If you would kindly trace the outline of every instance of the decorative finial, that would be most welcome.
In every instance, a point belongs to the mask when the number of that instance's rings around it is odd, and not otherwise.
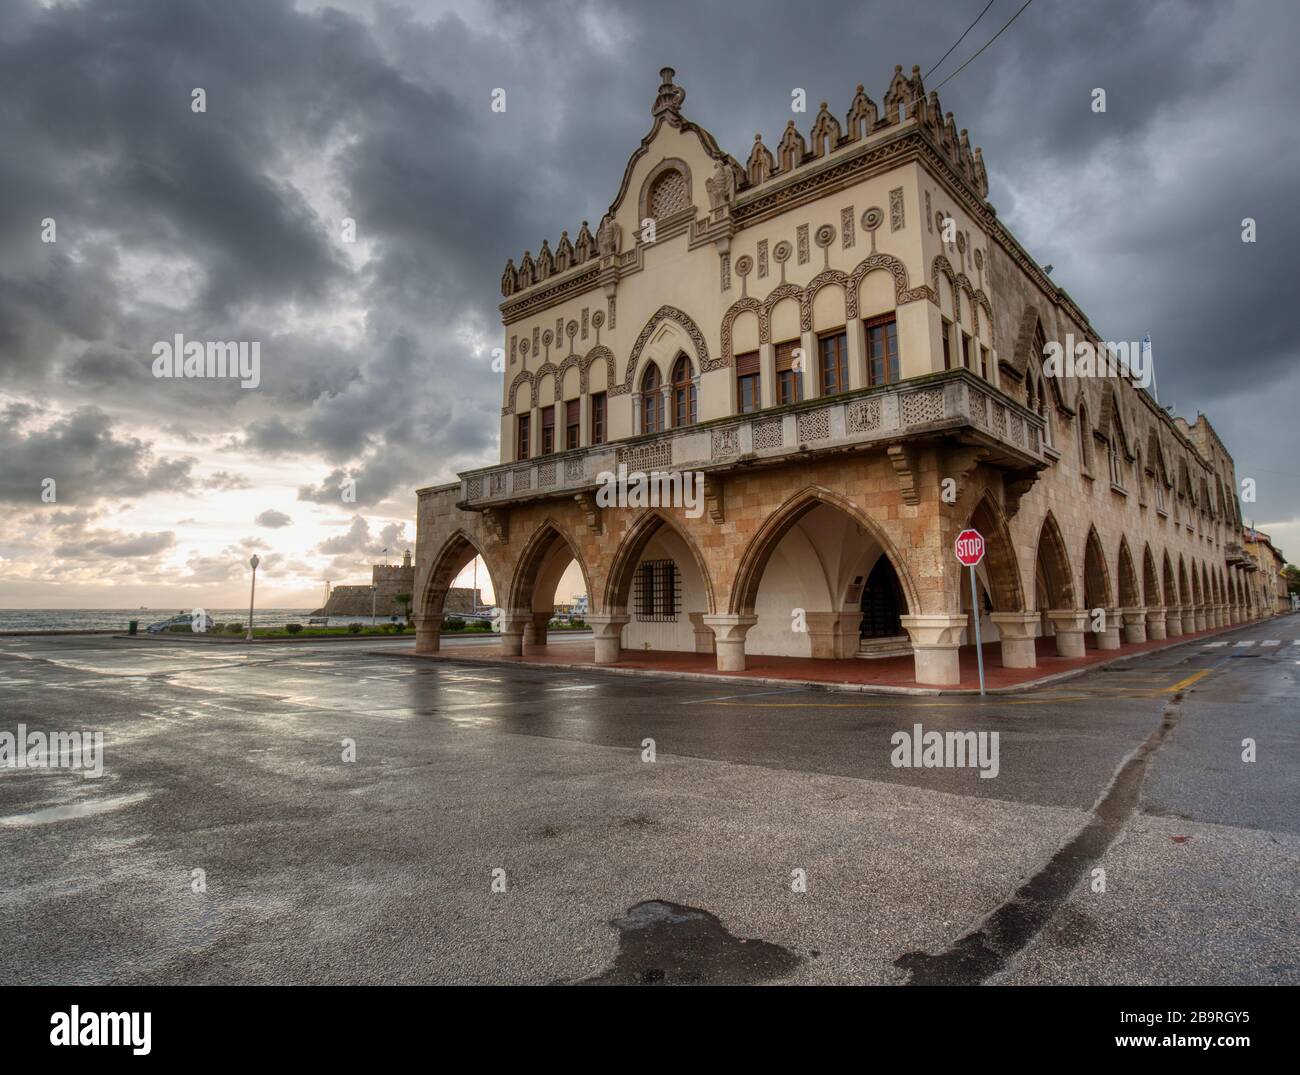
[[[665,112],[674,114],[678,112],[685,97],[685,90],[673,84],[676,71],[670,67],[663,67],[660,72],[661,82],[656,99],[652,108],[652,115],[657,116]]]

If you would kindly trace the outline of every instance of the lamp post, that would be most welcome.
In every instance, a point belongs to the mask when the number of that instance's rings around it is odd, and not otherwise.
[[[250,605],[248,625],[246,640],[253,641],[253,617],[255,590],[256,571],[260,561],[258,556],[255,554],[250,558],[249,565],[252,570],[252,577],[250,589]]]
[[[376,595],[377,587],[372,584],[370,588],[372,595],[372,629],[375,625],[376,609]]]

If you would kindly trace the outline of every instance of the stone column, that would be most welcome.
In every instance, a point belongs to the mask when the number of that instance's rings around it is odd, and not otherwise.
[[[506,656],[522,656],[525,630],[531,621],[531,612],[527,610],[508,610],[502,618],[501,637],[501,655]]]
[[[810,657],[828,660],[836,657],[836,637],[839,618],[839,614],[834,612],[814,612],[810,611],[805,613],[805,620],[810,642]]]
[[[1097,637],[1097,649],[1102,650],[1116,650],[1121,648],[1120,631],[1123,619],[1119,608],[1105,609],[1105,618],[1102,630],[1096,633]]]
[[[416,617],[416,642],[415,649],[417,653],[434,653],[440,650],[440,632],[441,622],[439,617]]]
[[[548,626],[552,612],[534,612],[526,626],[525,644],[529,645],[544,646],[548,645]]]
[[[1196,632],[1196,618],[1194,606],[1188,605],[1184,605],[1181,611],[1182,634],[1186,635]]]
[[[802,396],[805,400],[820,397],[820,358],[818,350],[816,334],[811,331],[801,332],[800,348],[804,351],[802,378]]]
[[[861,318],[855,318],[850,320],[846,328],[846,357],[848,365],[849,386],[852,391],[868,387],[866,359],[865,328]]]
[[[753,614],[704,614],[703,621],[714,633],[717,671],[742,671],[746,668],[744,647],[745,639],[749,629],[757,622],[757,616]]]
[[[1076,658],[1085,656],[1084,631],[1088,624],[1088,616],[1085,610],[1070,610],[1049,610],[1047,614],[1053,625],[1056,641],[1058,657]]]
[[[614,664],[619,660],[621,648],[621,634],[623,627],[631,620],[624,609],[611,614],[590,614],[585,618],[592,628],[594,640],[594,659],[596,664]]]
[[[714,653],[714,638],[712,629],[703,622],[704,612],[692,612],[687,614],[692,626],[694,637],[694,653]]]
[[[1147,627],[1147,611],[1144,607],[1122,608],[1124,623],[1124,641],[1128,644],[1139,644],[1144,643],[1148,640]]]
[[[913,647],[915,678],[919,684],[956,685],[960,683],[959,644],[969,621],[965,614],[938,613],[901,616],[901,624],[910,636]]]
[[[774,407],[776,399],[775,351],[773,343],[760,343],[759,350],[760,382],[760,391],[761,409]]]
[[[1039,622],[1039,613],[1031,612],[992,612],[989,618],[997,628],[1000,636],[1002,665],[1007,668],[1036,668],[1036,652],[1035,643]]]
[[[1182,615],[1180,606],[1174,605],[1167,607],[1166,615],[1167,633],[1168,638],[1180,637],[1183,633],[1182,622]]]
[[[1203,605],[1198,605],[1193,611],[1193,619],[1195,630],[1199,632],[1207,630],[1208,626],[1207,611],[1207,606]]]
[[[1146,613],[1147,627],[1147,635],[1150,640],[1165,640],[1167,636],[1167,613],[1164,607],[1148,608]]]

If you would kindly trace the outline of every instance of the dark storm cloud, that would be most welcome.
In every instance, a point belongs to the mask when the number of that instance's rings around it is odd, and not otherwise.
[[[299,499],[340,506],[339,485],[354,478],[359,506],[371,507],[495,458],[501,386],[487,351],[500,340],[497,285],[503,262],[602,215],[650,118],[659,67],[672,64],[688,93],[683,110],[743,161],[757,130],[774,146],[790,113],[791,89],[806,90],[809,112],[794,117],[805,135],[821,99],[842,117],[859,81],[879,103],[895,64],[932,66],[979,10],[966,0],[927,4],[634,2],[473,4],[453,11],[385,4],[345,11],[282,0],[105,0],[83,4],[8,3],[0,20],[0,389],[65,412],[94,399],[132,433],[99,428],[100,447],[131,443],[140,454],[164,426],[256,456],[323,459]],[[1187,1],[1157,5],[1037,0],[988,51],[940,91],[943,106],[985,151],[993,202],[1008,225],[1088,313],[1104,338],[1154,337],[1162,400],[1208,411],[1246,473],[1296,453],[1296,433],[1269,395],[1295,369],[1288,260],[1300,237],[1291,195],[1300,160],[1282,117],[1296,90],[1294,4]],[[263,386],[150,380],[149,345],[178,331],[197,339],[257,339],[263,342]],[[1015,12],[1020,0],[1001,0],[927,84],[935,87]],[[1300,488],[1284,467],[1261,496],[1260,516],[1291,514]],[[33,455],[0,489],[31,497]],[[1259,220],[1260,242],[1240,243],[1242,217]],[[38,241],[43,217],[58,218],[58,244]],[[357,245],[339,242],[340,217],[356,219]],[[207,90],[207,113],[189,110],[193,86]],[[1107,89],[1107,113],[1090,111],[1092,88]],[[509,94],[504,115],[488,109],[495,87]],[[148,489],[84,485],[111,496]],[[1280,418],[1265,431],[1253,418],[1262,412]],[[183,461],[169,481],[187,487]]]
[[[158,458],[141,439],[114,434],[110,417],[97,407],[86,406],[43,427],[29,428],[14,420],[14,411],[0,413],[0,456],[5,462],[0,471],[0,501],[29,507],[33,512],[42,505],[43,480],[54,479],[55,504],[84,506],[110,496],[142,496],[154,493],[186,493],[193,487],[192,470],[194,458]]]

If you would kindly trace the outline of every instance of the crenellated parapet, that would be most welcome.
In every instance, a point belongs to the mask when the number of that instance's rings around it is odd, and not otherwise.
[[[772,151],[758,133],[743,167],[720,149],[708,133],[690,123],[679,112],[686,93],[672,82],[674,71],[666,67],[651,111],[657,122],[698,132],[714,158],[714,174],[703,181],[714,214],[732,207],[738,196],[774,181],[782,181],[807,166],[906,124],[914,125],[981,199],[988,196],[988,180],[980,148],[972,148],[967,130],[957,128],[952,113],[944,113],[937,92],[926,92],[919,67],[914,66],[909,77],[898,64],[879,107],[859,83],[842,124],[823,101],[806,136],[791,118]],[[501,292],[506,299],[588,262],[617,257],[623,253],[623,234],[610,209],[593,235],[586,220],[572,242],[566,230],[553,250],[545,238],[537,256],[526,250],[519,264],[508,259],[501,280]]]

